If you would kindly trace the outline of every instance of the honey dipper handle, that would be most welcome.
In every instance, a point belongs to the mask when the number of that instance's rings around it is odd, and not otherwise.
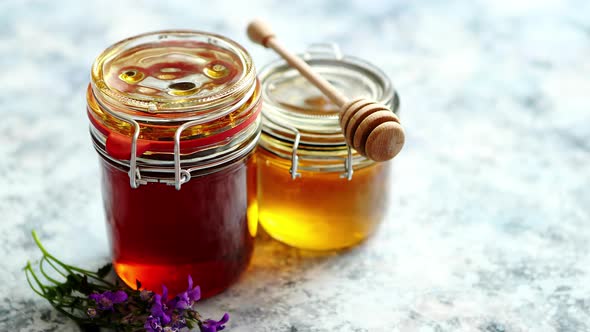
[[[291,66],[297,69],[301,74],[303,76],[315,86],[333,102],[340,107],[345,104],[348,100],[345,96],[336,89],[325,79],[318,74],[314,72],[312,68],[303,60],[290,52],[279,43],[276,38],[269,25],[264,22],[259,20],[255,20],[248,25],[247,32],[250,39],[254,42],[260,44],[265,47],[273,49]]]

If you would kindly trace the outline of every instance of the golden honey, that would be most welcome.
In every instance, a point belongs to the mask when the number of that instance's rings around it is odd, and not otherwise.
[[[285,160],[260,148],[257,156],[258,170],[258,180],[259,220],[264,229],[274,238],[290,245],[301,248],[322,250],[339,248],[351,246],[365,239],[375,231],[384,215],[389,197],[389,178],[390,170],[389,163],[377,163],[355,171],[352,179],[340,178],[338,172],[325,172],[301,171],[301,177],[293,180],[288,175],[290,165]]]
[[[329,102],[321,93],[294,70],[280,60],[265,67],[260,74],[263,105],[263,128],[257,152],[257,193],[259,220],[261,225],[270,236],[286,244],[304,249],[323,250],[339,249],[352,246],[364,240],[374,233],[383,220],[386,213],[391,190],[391,162],[379,163],[367,159],[346,145],[338,120],[338,107]],[[398,110],[399,100],[388,78],[377,68],[357,58],[338,56],[339,52],[308,52],[302,56],[319,73],[350,98],[365,97],[389,105],[394,112]]]

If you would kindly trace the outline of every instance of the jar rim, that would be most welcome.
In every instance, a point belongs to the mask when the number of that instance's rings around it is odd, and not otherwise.
[[[300,132],[301,145],[333,146],[338,149],[347,144],[341,130],[338,115],[339,111],[334,104],[331,109],[326,112],[318,112],[312,113],[295,109],[284,103],[277,102],[277,98],[270,91],[275,83],[286,84],[280,76],[288,75],[291,82],[304,78],[280,58],[262,67],[259,76],[261,83],[261,96],[263,100],[263,132],[278,139],[293,142],[295,138],[290,127]],[[370,95],[348,95],[349,98],[368,97],[391,107],[394,113],[398,113],[399,105],[399,97],[391,81],[383,71],[374,65],[362,59],[352,56],[335,56],[331,54],[311,52],[307,52],[300,55],[306,62],[333,83],[338,84],[337,79],[345,80],[349,87],[358,78],[364,79],[362,83],[365,90]],[[306,80],[305,85],[312,86]]]
[[[91,83],[94,90],[100,93],[107,101],[133,110],[146,112],[149,114],[193,112],[197,110],[208,110],[219,107],[228,102],[230,96],[243,93],[250,87],[256,79],[255,69],[249,53],[238,43],[226,37],[217,34],[195,30],[164,30],[149,32],[127,38],[112,45],[103,51],[95,60],[92,66],[91,76]],[[136,94],[130,94],[122,92],[107,82],[105,75],[105,66],[126,52],[147,45],[161,46],[173,42],[190,42],[210,45],[235,56],[241,68],[238,79],[214,93],[201,95],[191,95],[177,98],[172,96],[168,97],[152,98]]]
[[[196,172],[212,171],[251,151],[255,146],[261,131],[261,110],[260,87],[251,57],[243,47],[228,38],[206,32],[187,30],[166,30],[151,32],[128,38],[113,45],[101,53],[92,66],[92,76],[87,95],[87,112],[91,123],[90,132],[95,147],[101,156],[123,167],[127,167],[132,189],[155,180],[172,184],[178,189]],[[147,178],[141,174],[164,174],[165,178],[155,177]]]
[[[263,103],[262,117],[263,121],[262,135],[259,144],[261,148],[291,164],[290,172],[292,177],[296,177],[298,169],[319,172],[343,172],[343,176],[349,179],[352,177],[352,170],[366,167],[376,163],[363,156],[347,145],[339,121],[339,110],[334,104],[329,112],[314,114],[305,111],[299,112],[292,107],[284,107],[284,103],[275,103],[269,96],[269,89],[277,88],[269,86],[275,83],[283,85],[289,79],[281,81],[280,74],[288,73],[292,82],[296,79],[300,79],[299,84],[311,85],[294,69],[283,60],[278,59],[263,67],[259,76],[262,85],[261,92]],[[336,44],[316,44],[309,47],[307,52],[300,55],[306,62],[343,92],[350,98],[366,97],[375,100],[390,107],[394,113],[398,113],[400,103],[398,94],[388,76],[380,69],[367,61],[351,56],[342,56]],[[285,84],[284,90],[292,93],[289,98],[301,98],[301,94]],[[359,89],[354,89],[354,84],[363,85],[365,95],[356,95],[350,91],[359,93]],[[344,79],[348,85],[335,82],[339,77]],[[318,89],[315,93],[323,96]],[[308,93],[313,89],[305,88]],[[320,52],[315,46],[321,46]]]

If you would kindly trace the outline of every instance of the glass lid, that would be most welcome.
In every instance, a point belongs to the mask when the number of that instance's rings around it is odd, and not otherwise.
[[[341,145],[345,143],[338,120],[339,107],[334,104],[302,76],[282,60],[278,60],[265,67],[259,75],[262,85],[264,128],[265,132],[279,138],[291,140],[293,135],[289,135],[289,130],[282,130],[281,126],[295,128],[301,135],[302,144],[323,145]],[[391,106],[397,112],[397,98],[394,94],[390,81],[382,71],[367,62],[351,57],[336,58],[318,55],[308,55],[304,58],[311,67],[350,99],[362,97],[372,99]]]
[[[160,31],[130,38],[122,41],[105,50],[96,60],[92,69],[93,84],[112,102],[137,110],[152,113],[171,113],[207,109],[217,105],[221,102],[228,102],[227,97],[233,94],[239,94],[250,88],[255,77],[254,70],[250,58],[244,49],[234,42],[221,36],[195,31]]]

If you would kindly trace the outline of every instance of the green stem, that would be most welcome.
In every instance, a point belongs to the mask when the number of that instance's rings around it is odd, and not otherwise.
[[[108,328],[113,328],[119,331],[143,331],[143,326],[145,319],[149,314],[150,303],[141,300],[139,291],[122,287],[103,279],[98,273],[82,269],[63,263],[45,249],[35,231],[31,235],[43,255],[39,262],[38,270],[34,269],[29,261],[24,268],[28,284],[35,293],[44,298],[59,312],[81,325],[90,325]],[[93,301],[84,295],[93,292],[109,290],[113,291],[117,289],[126,290],[129,296],[128,302],[112,313],[107,311],[94,318],[90,318],[87,314],[87,309],[95,307]],[[203,325],[199,313],[191,309],[189,313],[184,313],[187,322],[193,322],[195,327]],[[46,262],[56,273],[45,267]],[[66,279],[63,283],[59,281],[60,276]],[[101,276],[104,274],[99,270]]]
[[[99,280],[102,280],[95,272],[87,270],[72,266],[68,265],[66,265],[69,269],[69,270],[77,272],[88,275],[95,278]]]
[[[40,288],[44,295],[45,293],[46,295],[46,286],[43,285],[40,281],[37,276],[32,269],[32,267],[29,262],[27,265],[28,272],[29,271],[37,284]]]
[[[90,277],[94,278],[94,279],[103,283],[109,287],[114,287],[115,285],[99,277],[95,272],[68,265],[64,263],[59,260],[54,256],[48,252],[42,244],[36,232],[33,230],[31,233],[36,244],[46,258],[48,262],[52,261],[60,266],[68,272],[72,274],[76,272],[88,275]],[[57,270],[56,267],[52,264],[53,268]],[[63,275],[61,271],[58,272]]]
[[[54,279],[46,273],[43,267],[43,262],[47,261],[47,257],[45,256],[43,256],[39,264],[39,269],[43,276],[49,281],[57,285],[59,285],[62,283]],[[52,266],[53,268],[53,265]],[[55,267],[54,268],[55,270]],[[63,277],[63,274],[62,275]]]
[[[56,263],[61,266],[69,272],[75,271],[87,274],[96,275],[94,272],[85,270],[65,264],[59,260],[54,256],[47,251],[42,244],[36,232],[33,229],[32,234],[33,238],[36,244],[43,254],[45,256],[49,259],[53,260]]]
[[[53,267],[53,269],[57,272],[62,276],[65,278],[67,278],[67,275],[60,270],[60,269],[56,267],[52,261],[48,259],[46,259],[46,261],[49,265]],[[44,258],[47,256],[43,256]]]
[[[53,259],[59,262],[59,261],[46,250],[41,243],[41,242],[36,232],[36,231],[33,230],[31,233],[36,244],[43,254],[43,255]]]
[[[83,322],[87,322],[88,320],[81,317],[76,316],[69,312],[68,312],[59,306],[55,303],[51,301],[50,300],[51,305],[57,310],[71,319],[79,323]]]
[[[68,305],[72,305],[75,300],[80,300],[82,301],[81,304],[84,304],[84,307],[87,307],[88,300],[86,297],[69,295],[60,295],[56,297],[60,299],[60,300],[65,299],[69,299],[72,301],[70,302],[60,302]]]
[[[47,299],[46,295],[45,295],[44,291],[41,292],[34,287],[30,279],[29,273],[30,275],[31,273],[34,277],[34,273],[31,267],[29,262],[27,265],[27,267],[25,267],[25,273],[27,281],[32,290],[37,294],[42,297],[46,299]],[[38,283],[38,284],[41,288],[43,291],[43,287],[42,285]],[[37,280],[39,279],[35,278],[37,282],[39,281]]]
[[[97,284],[99,283],[92,282],[92,286],[97,290],[104,291],[109,290],[113,290],[115,287],[115,285],[107,281],[97,277],[86,275],[89,277],[93,280],[99,282],[103,284]]]
[[[46,287],[45,285],[41,284],[40,280],[37,278],[35,273],[32,269],[30,262],[25,268],[25,274],[29,285],[33,291],[44,298],[53,303],[53,299],[48,298],[44,290]],[[69,299],[73,301],[69,302],[61,302],[66,306],[71,306],[75,300],[80,300],[84,303],[88,302],[87,298],[69,295],[60,295],[59,298],[62,299]],[[33,285],[30,279],[29,274],[34,278],[38,286],[43,289],[43,292],[38,291]],[[61,283],[57,283],[58,285]]]

